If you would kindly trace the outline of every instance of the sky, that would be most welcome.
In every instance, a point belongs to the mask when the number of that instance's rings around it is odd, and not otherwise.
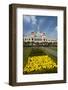
[[[28,33],[28,35],[32,32],[37,31],[39,28],[39,31],[45,33],[46,35],[46,37],[53,39],[57,39],[57,16],[36,16],[28,15],[24,15],[23,18],[23,29],[24,35],[27,35]]]

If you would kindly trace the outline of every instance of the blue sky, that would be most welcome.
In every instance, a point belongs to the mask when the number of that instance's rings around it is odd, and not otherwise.
[[[52,38],[57,39],[57,16],[36,16],[28,15],[24,15],[23,18],[23,25],[24,35],[29,34],[34,31],[35,31],[39,30],[36,28],[39,28],[40,32],[45,32],[45,33],[48,38]]]

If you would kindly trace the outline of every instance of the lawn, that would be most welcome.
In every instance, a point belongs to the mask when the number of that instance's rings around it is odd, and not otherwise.
[[[23,57],[23,67],[24,71],[23,74],[33,74],[46,73],[56,73],[57,71],[57,57],[53,56],[50,52],[49,54],[49,51],[46,51],[45,46],[42,50],[42,47],[24,47],[23,52],[24,52]],[[54,48],[54,50],[53,47],[51,47],[52,50],[56,51],[57,49]]]
[[[24,68],[28,60],[28,58],[32,50],[32,48],[28,47],[24,47],[23,50],[23,66]]]
[[[57,51],[57,47],[50,47],[51,49]]]

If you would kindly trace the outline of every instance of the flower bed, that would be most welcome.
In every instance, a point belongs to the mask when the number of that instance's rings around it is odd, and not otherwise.
[[[27,74],[35,74],[38,73],[36,74],[41,73],[56,73],[57,71],[57,65],[52,58],[47,55],[43,55],[41,56],[30,56],[29,55],[28,60],[24,68],[24,72],[22,73]]]

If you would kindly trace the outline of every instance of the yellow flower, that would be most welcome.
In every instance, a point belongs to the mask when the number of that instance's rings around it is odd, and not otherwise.
[[[52,58],[47,55],[42,55],[44,56],[36,56],[28,57],[28,61],[24,69],[24,72],[28,72],[28,73],[32,71],[37,71],[37,70],[41,71],[42,69],[46,69],[44,70],[49,69],[57,68],[57,65]]]

